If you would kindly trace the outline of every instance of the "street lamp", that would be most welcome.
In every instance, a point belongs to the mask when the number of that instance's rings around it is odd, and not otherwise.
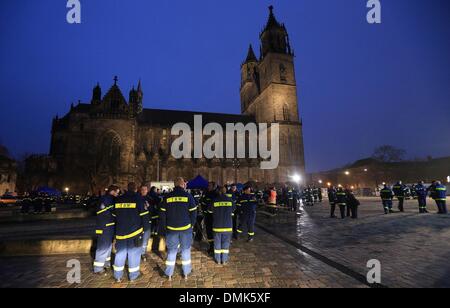
[[[318,183],[321,184],[324,182],[321,180],[319,180]]]
[[[349,176],[347,175],[350,175],[350,173],[351,172],[347,171],[346,170],[345,175]]]
[[[364,172],[368,172],[368,169],[364,169]]]
[[[69,192],[69,188],[68,187],[64,187],[66,188],[64,189],[67,194]]]
[[[450,176],[447,176],[447,183],[450,183]]]
[[[328,186],[330,187],[332,184],[333,183],[328,182],[327,185]]]

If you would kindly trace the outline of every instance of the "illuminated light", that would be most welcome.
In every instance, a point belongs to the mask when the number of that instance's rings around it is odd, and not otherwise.
[[[364,169],[364,172],[368,172],[368,169]]]
[[[69,187],[65,187],[65,189],[64,189],[66,193],[69,192]]]
[[[321,184],[324,182],[321,180],[319,180],[318,183]]]
[[[447,176],[447,183],[450,183],[450,176]]]
[[[385,181],[384,183],[383,181],[382,185],[386,185]]]
[[[329,182],[328,181],[327,186],[331,186],[333,184]]]
[[[342,187],[341,183],[340,185],[339,183],[338,187]]]
[[[351,186],[352,191],[354,188],[354,186]]]
[[[294,175],[291,177],[292,179],[295,183],[300,183],[301,179],[301,176],[299,175]]]
[[[346,170],[345,175],[350,175],[350,173],[351,172],[347,171]]]

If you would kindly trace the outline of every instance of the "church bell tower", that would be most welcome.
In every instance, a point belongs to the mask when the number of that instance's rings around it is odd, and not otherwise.
[[[260,51],[260,59],[256,58],[252,46],[250,46],[247,57],[241,67],[241,110],[243,114],[253,115],[258,123],[278,123],[280,127],[280,163],[278,169],[267,175],[272,182],[284,182],[292,180],[292,175],[305,175],[305,168],[302,124],[299,113],[296,76],[295,75],[294,54],[290,44],[289,36],[285,25],[278,22],[275,16],[273,6],[269,6],[269,20],[260,35],[261,46]]]

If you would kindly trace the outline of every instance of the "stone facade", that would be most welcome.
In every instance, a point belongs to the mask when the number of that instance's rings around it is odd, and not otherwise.
[[[15,161],[6,156],[0,154],[0,196],[6,193],[12,193],[16,192],[17,169],[17,165]]]
[[[249,55],[242,65],[241,103],[242,115],[236,115],[147,109],[143,109],[143,93],[140,81],[137,89],[130,90],[128,102],[124,97],[115,78],[114,83],[104,97],[99,84],[94,88],[91,102],[72,105],[69,113],[62,118],[53,119],[50,157],[57,167],[57,171],[51,179],[52,186],[59,188],[70,187],[71,192],[84,193],[97,193],[114,182],[124,187],[129,180],[139,183],[154,181],[169,181],[180,175],[189,179],[199,174],[210,180],[220,183],[244,182],[276,183],[288,181],[292,174],[304,174],[305,167],[303,149],[302,126],[299,115],[296,83],[293,59],[286,28],[276,20],[271,7],[269,20],[261,36],[261,55],[258,61],[251,47]],[[214,122],[225,126],[226,123],[278,123],[280,127],[280,164],[278,170],[260,170],[260,161],[256,159],[174,159],[171,153],[171,145],[176,136],[171,136],[171,128],[175,123],[183,122],[193,126],[194,115],[202,115],[204,124]]]

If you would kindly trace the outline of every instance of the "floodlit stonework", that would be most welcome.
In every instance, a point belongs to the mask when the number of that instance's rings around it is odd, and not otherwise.
[[[294,68],[294,57],[285,26],[277,21],[271,8],[268,22],[261,35],[261,54],[258,60],[251,47],[246,60],[242,65],[241,104],[241,115],[147,109],[142,108],[144,95],[141,84],[129,92],[128,100],[123,96],[116,77],[113,85],[103,97],[100,84],[94,88],[91,102],[72,105],[69,114],[53,120],[50,156],[57,166],[57,172],[46,184],[59,188],[69,187],[73,193],[96,193],[113,183],[125,186],[127,182],[169,181],[180,175],[189,179],[199,174],[217,183],[238,182],[279,183],[288,181],[293,174],[304,174],[305,169],[303,148],[302,125],[299,114],[296,82]],[[191,125],[196,114],[203,116],[203,124],[215,122],[225,126],[226,123],[278,123],[280,127],[280,164],[276,170],[261,170],[259,161],[255,159],[174,159],[171,154],[171,144],[176,137],[171,135],[171,127],[180,121]]]

